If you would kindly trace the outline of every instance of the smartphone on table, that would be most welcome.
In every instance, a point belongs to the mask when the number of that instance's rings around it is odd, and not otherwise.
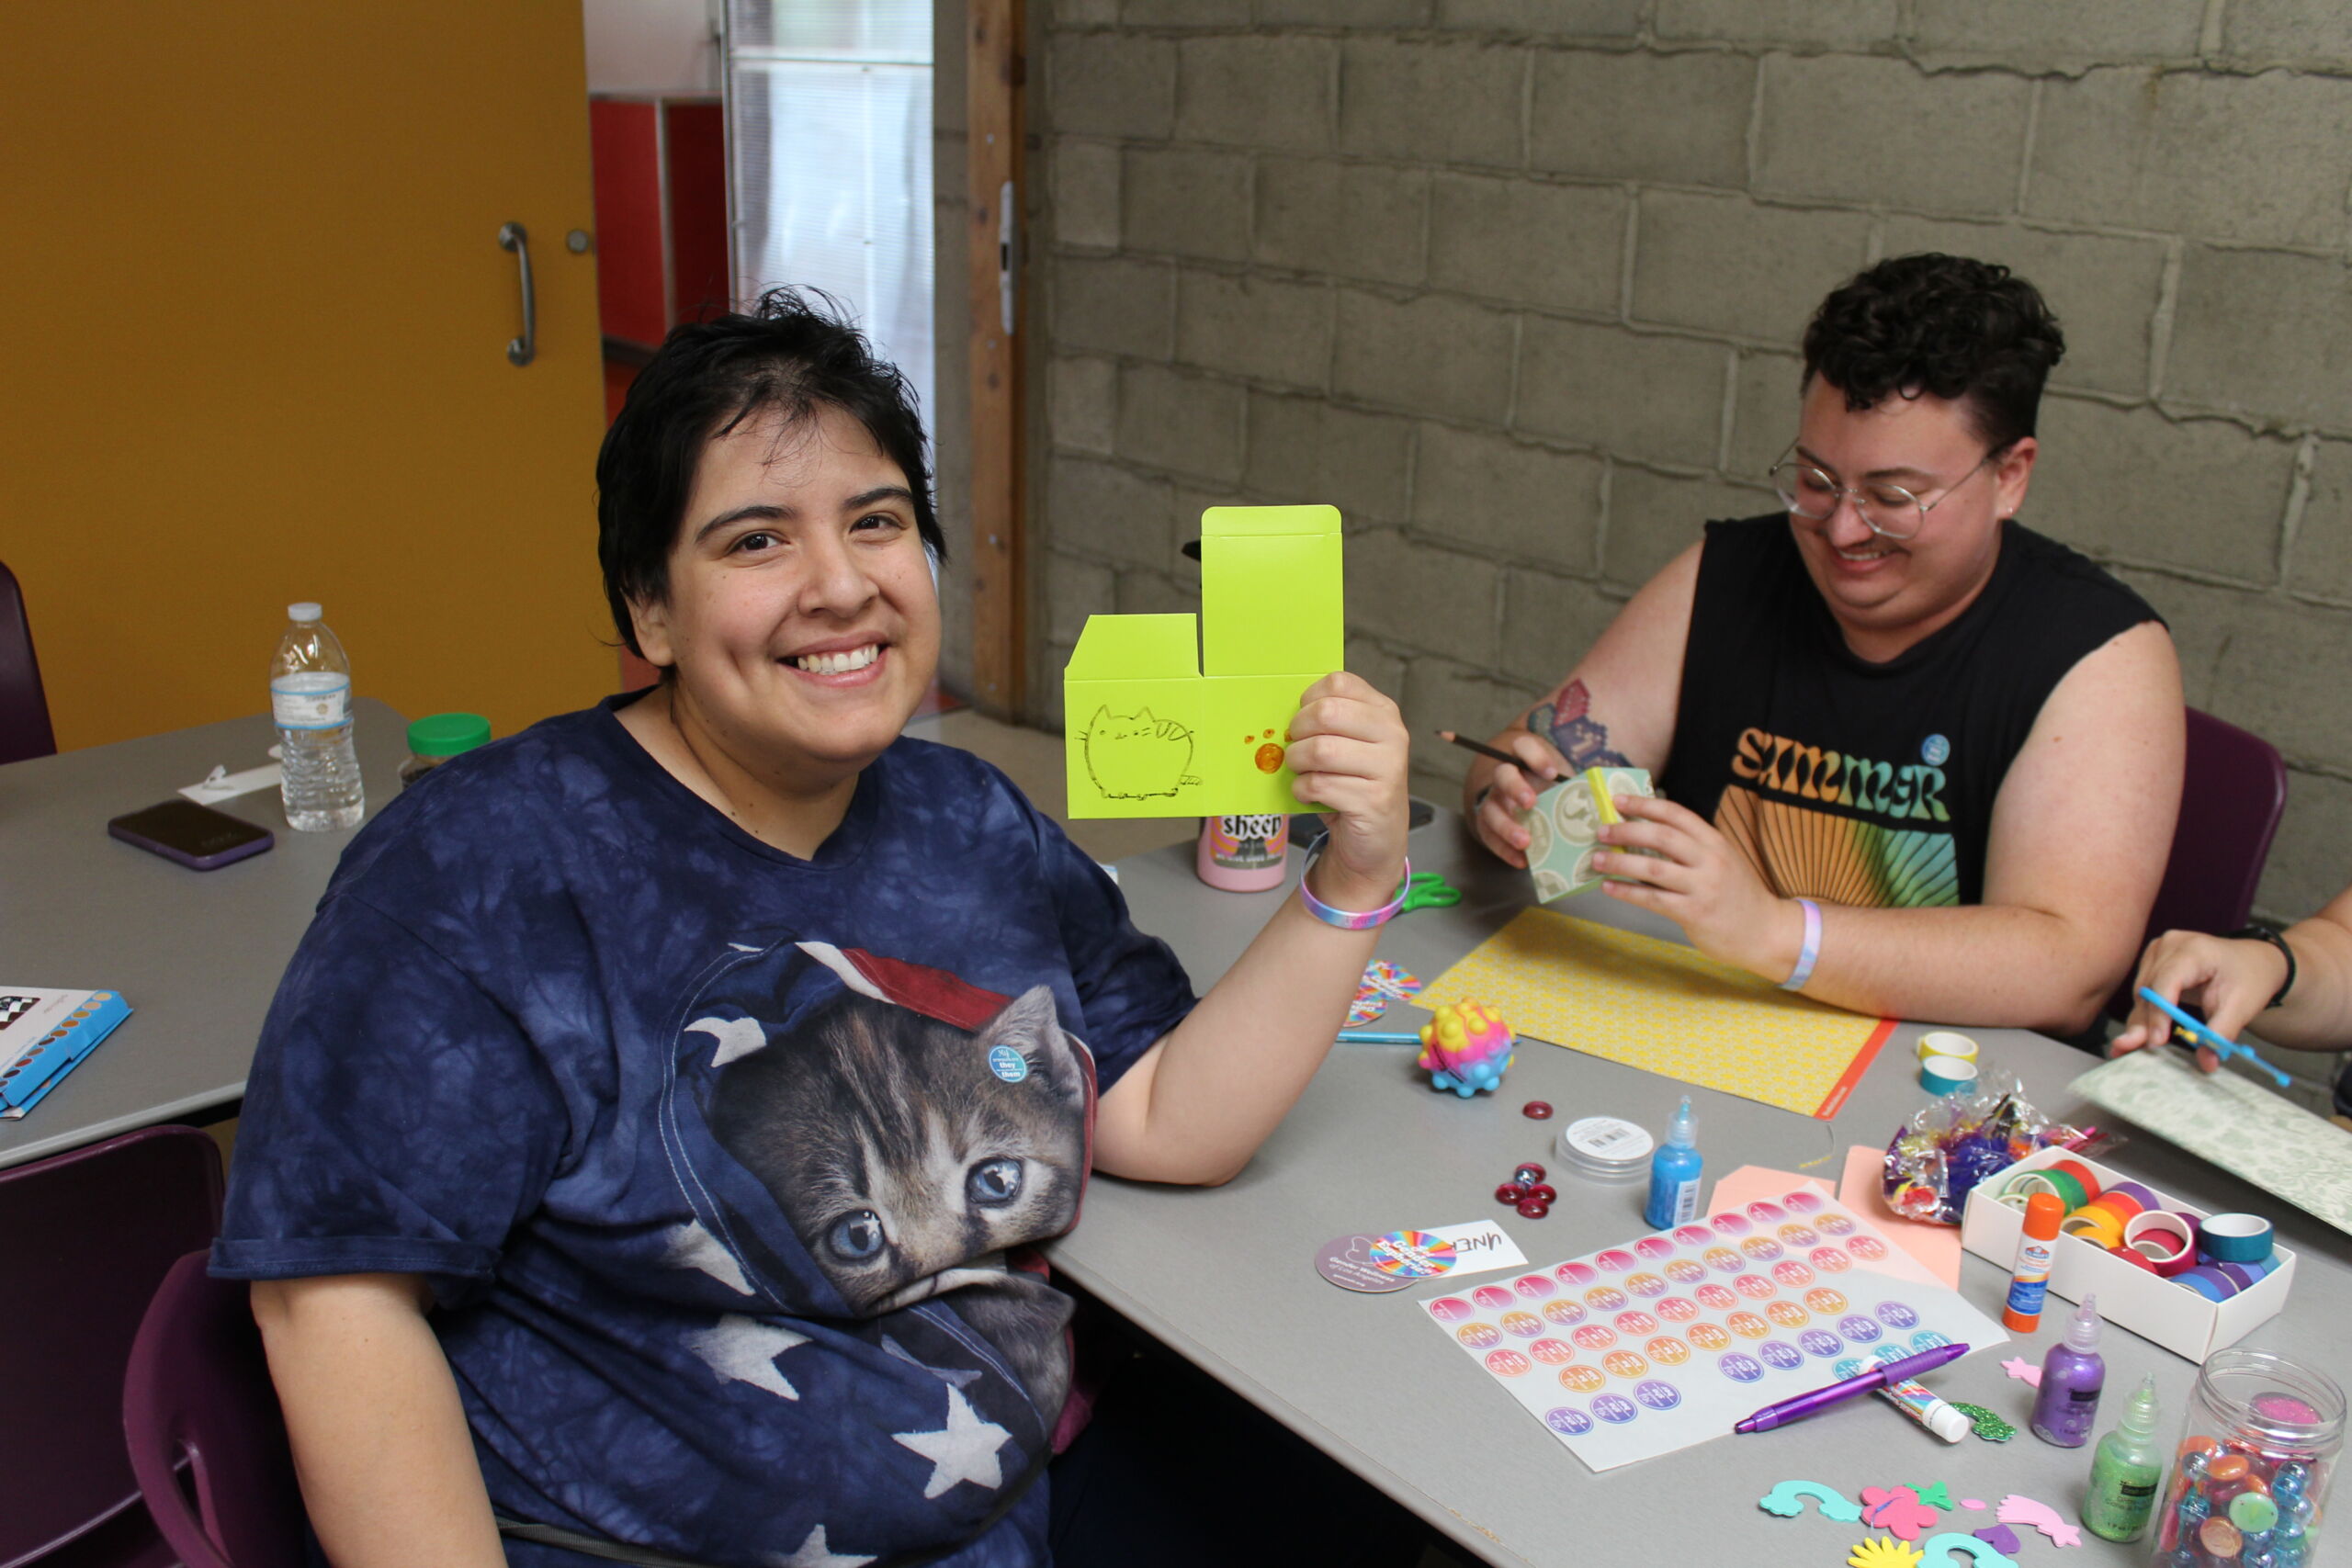
[[[260,853],[273,847],[275,836],[268,829],[180,797],[110,819],[107,829],[112,837],[197,870],[211,870]]]

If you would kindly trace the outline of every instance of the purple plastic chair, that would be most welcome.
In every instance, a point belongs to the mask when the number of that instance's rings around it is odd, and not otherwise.
[[[117,1419],[127,1361],[146,1305],[175,1259],[218,1233],[223,1183],[218,1147],[209,1134],[193,1128],[164,1125],[0,1172],[0,1325],[6,1325],[8,1348],[0,1378],[0,1568],[39,1563],[167,1564],[173,1560],[143,1514]]]
[[[174,1264],[154,1297],[132,1348],[120,1410],[130,1463],[157,1527],[187,1568],[302,1568],[304,1515],[281,1416],[243,1281],[213,1280],[207,1272],[208,1253],[198,1250]]]
[[[19,586],[5,565],[0,565],[0,764],[52,754],[57,750]]]
[[[2286,769],[2278,750],[2257,736],[2196,709],[2187,709],[2187,741],[2181,809],[2166,867],[2142,945],[2168,930],[2223,934],[2246,925],[2259,881],[2285,806]],[[2135,953],[2132,968],[2108,1003],[2108,1015],[2120,1021],[2129,1014],[2139,958]]]

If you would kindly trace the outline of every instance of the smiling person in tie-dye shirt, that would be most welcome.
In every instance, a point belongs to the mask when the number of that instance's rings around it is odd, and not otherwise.
[[[1116,886],[990,766],[900,733],[933,679],[942,632],[923,437],[899,379],[839,321],[779,294],[756,313],[680,328],[639,378],[599,458],[600,556],[618,628],[663,675],[653,689],[553,719],[449,763],[401,796],[355,839],[279,990],[252,1074],[216,1274],[249,1280],[318,1540],[339,1568],[583,1563],[582,1543],[720,1565],[1046,1562],[1047,1466],[1071,1382],[1065,1298],[1032,1249],[1073,1225],[1090,1170],[1182,1184],[1231,1179],[1285,1112],[1329,1050],[1376,938],[1286,901],[1228,973],[1198,1001],[1170,952],[1133,928]],[[1287,754],[1302,797],[1334,811],[1314,890],[1340,910],[1378,910],[1399,887],[1407,822],[1407,740],[1394,704],[1344,672],[1305,691]]]

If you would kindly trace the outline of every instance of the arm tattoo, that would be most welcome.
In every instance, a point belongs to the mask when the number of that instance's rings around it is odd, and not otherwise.
[[[1607,728],[1590,716],[1590,694],[1581,679],[1571,679],[1552,697],[1532,709],[1526,721],[1529,730],[1550,740],[1572,767],[1579,771],[1595,766],[1631,767],[1630,760],[1610,746]]]

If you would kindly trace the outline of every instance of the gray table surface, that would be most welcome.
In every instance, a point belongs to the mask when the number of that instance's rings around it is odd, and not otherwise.
[[[217,1111],[239,1100],[266,1010],[338,859],[356,829],[299,833],[288,829],[277,790],[255,791],[218,807],[271,829],[278,837],[270,852],[210,872],[197,872],[108,837],[107,820],[168,798],[220,764],[233,773],[266,764],[277,735],[266,714],[0,766],[0,984],[120,990],[135,1011],[22,1121],[0,1122],[0,1168],[142,1126]],[[384,703],[362,697],[356,702],[356,738],[370,811],[392,798],[405,749],[405,721]]]
[[[1538,1564],[1664,1562],[1686,1550],[1701,1560],[1835,1564],[1870,1531],[1805,1515],[1786,1521],[1761,1513],[1756,1501],[1781,1479],[1816,1479],[1857,1498],[1862,1486],[1946,1481],[1954,1498],[2034,1495],[2072,1516],[2086,1491],[2090,1451],[2053,1449],[2024,1431],[2032,1392],[1999,1371],[2007,1356],[2040,1361],[2070,1308],[2045,1314],[2041,1330],[1930,1375],[1939,1394],[2003,1412],[2020,1436],[1999,1447],[1971,1438],[1950,1448],[1870,1397],[1770,1435],[1724,1438],[1606,1473],[1593,1474],[1429,1322],[1419,1304],[1435,1287],[1368,1296],[1329,1285],[1312,1267],[1317,1244],[1343,1234],[1497,1219],[1537,1266],[1641,1235],[1643,1189],[1578,1179],[1553,1156],[1552,1134],[1576,1116],[1604,1111],[1660,1130],[1686,1085],[1576,1052],[1524,1043],[1500,1094],[1469,1102],[1430,1090],[1405,1047],[1338,1046],[1294,1111],[1238,1180],[1211,1191],[1096,1179],[1080,1228],[1052,1247],[1056,1267],[1488,1562]],[[2245,1339],[2346,1378],[2352,1371],[2352,1239],[2155,1137],[2123,1127],[2131,1141],[2102,1159],[2161,1190],[2209,1210],[2255,1210],[2276,1219],[2282,1242],[2301,1255],[2289,1308]],[[1837,1179],[1849,1145],[1879,1145],[1924,1100],[1911,1070],[1918,1025],[1899,1027],[1836,1122],[1826,1123],[1702,1089],[1690,1089],[1709,1179],[1748,1164]],[[1526,904],[1524,876],[1492,861],[1443,814],[1412,837],[1414,868],[1442,873],[1467,893],[1458,908],[1418,911],[1388,927],[1378,953],[1428,981]],[[1189,844],[1128,859],[1118,869],[1138,926],[1169,940],[1204,987],[1233,962],[1286,892],[1228,896],[1200,885]],[[2177,1438],[2196,1366],[2112,1325],[2103,1337],[2109,1380],[2098,1428],[2109,1428],[2144,1372],[2155,1375],[2166,1447]],[[2022,1030],[1973,1028],[1987,1059],[2016,1071],[2045,1111],[2114,1123],[2067,1092],[2092,1057]],[[1547,1218],[1529,1222],[1495,1203],[1492,1189],[1525,1158],[1545,1163],[1561,1199]],[[1673,927],[1595,893],[1560,906],[1566,912],[1679,940]],[[2007,1271],[1968,1255],[1961,1292],[1997,1321]],[[2148,1544],[2110,1544],[2086,1533],[2069,1563],[2145,1562]],[[2312,1564],[2352,1564],[2352,1521],[2325,1531]],[[2053,1561],[2049,1540],[2020,1527],[2020,1562]],[[1944,1528],[1972,1530],[1992,1523],[1992,1514],[1948,1513]],[[1556,1107],[1549,1122],[1521,1115],[1532,1098]]]

